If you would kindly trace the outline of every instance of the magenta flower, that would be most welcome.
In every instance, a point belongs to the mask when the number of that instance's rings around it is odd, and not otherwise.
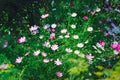
[[[105,42],[103,41],[99,41],[98,44],[99,44],[103,47],[105,44]]]
[[[62,72],[56,72],[56,74],[58,77],[62,77],[63,76]]]
[[[120,45],[119,43],[115,49],[116,51],[120,51]]]
[[[16,63],[21,63],[23,58],[24,57],[20,57],[16,58],[16,62],[15,60]]]
[[[54,51],[58,49],[59,48],[58,45],[55,44],[51,46],[51,49]]]
[[[26,42],[26,37],[22,37],[17,40],[19,42],[17,43],[22,43]]]
[[[4,64],[0,65],[0,69],[7,69],[8,68],[8,64],[2,63]]]
[[[62,65],[62,60],[61,62],[58,58],[56,61],[54,61],[56,65]]]
[[[113,42],[111,45],[111,47],[115,49],[116,47],[117,49],[118,43],[117,42]]]
[[[95,57],[90,54],[88,54],[87,53],[86,58],[91,61],[91,60]]]
[[[88,20],[88,16],[84,16],[83,19],[84,20]]]

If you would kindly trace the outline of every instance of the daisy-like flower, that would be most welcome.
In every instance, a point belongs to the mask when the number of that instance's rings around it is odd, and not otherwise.
[[[62,28],[61,33],[66,33],[67,31],[67,29],[63,29]]]
[[[102,9],[98,8],[97,7],[96,12],[100,12],[101,10]]]
[[[103,41],[98,41],[100,42],[96,43],[103,47],[104,45],[105,47],[105,42]]]
[[[4,64],[0,65],[0,69],[7,69],[8,68],[8,64],[2,63]]]
[[[76,17],[77,15],[77,13],[72,13],[71,15],[72,17]]]
[[[15,64],[16,63],[21,63],[23,58],[24,57],[20,57],[16,58]]]
[[[56,72],[56,74],[58,77],[62,77],[63,76],[62,72]]]
[[[46,24],[46,26],[45,24],[43,28],[46,29],[50,28],[50,24]]]
[[[81,48],[85,46],[84,45],[83,43],[79,43],[78,42],[77,47]]]
[[[59,48],[57,44],[55,44],[51,46],[51,48],[54,52],[55,51]]]
[[[40,50],[38,50],[33,53],[34,56],[38,56],[40,54]]]
[[[74,35],[73,38],[75,39],[79,39],[79,36],[78,35]]]
[[[66,48],[65,51],[69,53],[73,52],[72,51],[72,49],[70,48]]]
[[[39,38],[39,39],[43,39],[44,37],[44,35],[40,35]]]
[[[120,53],[116,50],[114,50],[114,54],[117,55]]]
[[[68,34],[63,37],[68,38],[71,36]]]
[[[87,54],[86,57],[88,60],[92,61],[94,57],[95,56],[90,55],[92,54]]]
[[[30,29],[29,27],[30,32],[36,31],[39,27],[40,26],[35,25],[33,27],[32,25]]]
[[[76,25],[72,24],[71,27],[73,29],[77,28],[76,27]]]
[[[118,42],[113,42],[111,45],[111,47],[115,49],[118,45]]]
[[[19,42],[17,43],[22,43],[26,42],[26,37],[22,37],[17,40]]]
[[[3,48],[6,48],[8,46],[8,42],[6,42],[3,44]]]
[[[56,61],[54,61],[56,65],[62,65],[62,60],[61,62],[58,58]]]
[[[74,53],[78,55],[80,52],[79,50],[75,50]]]
[[[61,34],[59,37],[60,38],[62,38],[60,39],[64,38]]]
[[[44,19],[48,17],[50,15],[48,14],[44,14],[40,17]]]
[[[48,55],[44,52],[43,52],[40,54],[44,57],[46,57]]]
[[[56,24],[52,24],[51,26],[52,28],[56,28],[57,25]]]
[[[93,31],[93,27],[88,27],[87,30],[88,31],[90,32]]]
[[[77,55],[83,58],[85,58],[85,55],[83,54],[79,54]]]
[[[49,41],[48,41],[44,43],[43,46],[48,47],[50,47],[51,46]]]
[[[49,58],[48,60],[47,58],[43,60],[44,63],[48,63],[49,62]]]

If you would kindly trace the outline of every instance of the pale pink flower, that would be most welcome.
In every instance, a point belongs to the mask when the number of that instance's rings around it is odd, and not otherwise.
[[[48,14],[44,14],[40,17],[44,19],[48,17],[50,15]]]
[[[45,57],[48,55],[44,52],[42,52],[41,55]]]
[[[26,42],[26,37],[22,37],[17,40],[19,44],[20,43]]]
[[[48,41],[44,43],[43,46],[48,47],[50,47],[51,46],[49,41]]]
[[[43,60],[44,63],[48,63],[49,62],[49,58],[48,60],[47,58]]]
[[[3,44],[3,48],[6,48],[8,46],[8,42],[6,42]]]
[[[62,77],[63,76],[62,72],[56,72],[56,74],[58,77]]]
[[[61,62],[58,58],[56,61],[54,61],[56,65],[62,65],[62,60]]]
[[[59,48],[57,44],[55,44],[51,46],[51,49],[54,51],[58,49]]]
[[[8,68],[8,64],[2,63],[4,64],[0,65],[0,69],[7,69]]]
[[[40,54],[40,50],[38,50],[33,53],[34,56],[38,56]]]
[[[87,53],[86,58],[91,61],[91,60],[95,57],[90,54],[88,54]]]
[[[72,49],[70,48],[66,48],[65,51],[69,53],[73,52],[72,51]]]
[[[23,58],[24,57],[20,57],[16,58],[16,62],[15,60],[16,63],[21,63]]]
[[[30,29],[29,27],[30,32],[36,31],[37,30],[39,26],[35,25],[33,27],[32,25]]]

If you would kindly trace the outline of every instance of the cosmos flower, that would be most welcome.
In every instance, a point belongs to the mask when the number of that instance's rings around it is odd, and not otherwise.
[[[88,16],[84,16],[83,19],[84,20],[88,20]]]
[[[22,38],[18,38],[17,42],[18,40],[18,43],[22,43],[26,42],[26,37],[20,37]]]
[[[48,55],[44,52],[43,52],[40,54],[44,57],[46,57]]]
[[[66,33],[67,31],[67,29],[63,29],[62,28],[61,33]]]
[[[84,45],[83,43],[79,43],[78,42],[77,47],[81,48],[85,46]]]
[[[88,27],[87,30],[88,31],[90,32],[93,31],[93,27]]]
[[[56,72],[56,74],[58,77],[62,77],[63,76],[62,72],[58,71],[60,72]]]
[[[99,41],[98,44],[103,47],[104,45],[105,47],[105,42],[103,41]]]
[[[62,65],[62,60],[61,62],[58,58],[56,61],[54,61],[56,65]]]
[[[78,55],[79,53],[80,55],[80,51],[79,50],[75,50],[74,53]]]
[[[55,44],[51,46],[51,48],[54,52],[55,51],[59,48],[57,44]]]
[[[0,65],[0,69],[7,69],[8,68],[8,64],[2,63],[4,64]]]
[[[50,15],[48,14],[44,14],[40,17],[44,19],[48,17]]]
[[[90,55],[92,54],[88,54],[87,53],[86,58],[91,61],[92,59],[93,61],[94,56]]]
[[[77,15],[77,13],[72,13],[71,15],[72,17],[76,17]]]
[[[56,28],[57,25],[56,24],[52,24],[51,26],[52,28]]]
[[[48,60],[47,58],[43,60],[44,63],[48,63],[49,62],[49,58]]]
[[[66,48],[65,51],[69,53],[73,52],[72,51],[72,49],[70,48]]]
[[[79,36],[77,35],[73,35],[74,40],[75,39],[79,39]]]
[[[50,47],[51,46],[49,41],[46,42],[45,43],[44,41],[43,46],[48,47]]]
[[[77,28],[76,27],[76,25],[72,24],[71,27],[73,29]]]
[[[40,26],[35,25],[33,27],[32,25],[30,29],[29,27],[30,32],[36,31],[39,27]]]
[[[7,41],[3,44],[3,48],[6,48],[8,46],[8,42]]]
[[[20,57],[16,58],[15,64],[16,63],[21,63],[23,58],[24,57]]]
[[[40,50],[38,50],[33,53],[34,56],[38,56],[40,54]]]

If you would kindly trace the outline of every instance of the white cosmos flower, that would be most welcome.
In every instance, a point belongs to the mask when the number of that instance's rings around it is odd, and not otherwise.
[[[101,10],[102,9],[98,8],[97,7],[96,12],[100,12]]]
[[[74,35],[73,37],[74,39],[78,39],[80,37],[78,35]]]
[[[44,39],[42,38],[45,36],[41,35],[39,37],[40,39]]]
[[[78,55],[80,52],[79,50],[75,50],[74,53]]]
[[[76,27],[77,26],[73,24],[72,23],[71,28],[75,29]]]
[[[90,32],[93,31],[93,27],[88,27],[87,30],[88,31]]]
[[[56,28],[57,25],[56,24],[52,24],[51,26],[52,28]]]
[[[63,29],[62,28],[61,33],[66,33],[67,31],[67,29]]]
[[[60,39],[64,38],[61,34],[59,37],[60,38],[62,38]]]
[[[77,13],[72,13],[71,15],[72,17],[76,17],[77,15]]]
[[[79,43],[78,42],[77,47],[81,48],[85,46],[84,45],[83,43]]]

